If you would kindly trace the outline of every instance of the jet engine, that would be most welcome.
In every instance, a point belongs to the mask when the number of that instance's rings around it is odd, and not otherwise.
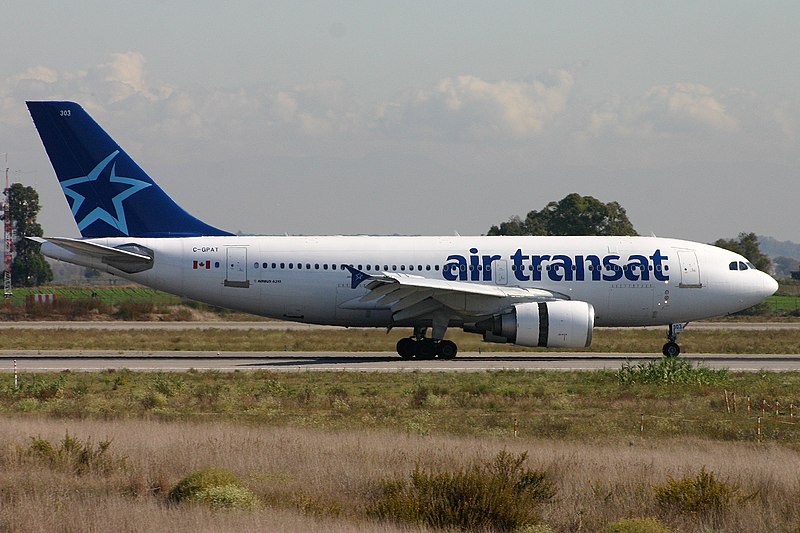
[[[594,308],[590,303],[579,301],[551,301],[536,303],[529,302],[515,305],[510,312],[499,314],[475,324],[476,329],[483,332],[485,341],[490,342],[511,343],[523,346],[538,347],[559,347],[578,348],[590,346],[594,321]]]

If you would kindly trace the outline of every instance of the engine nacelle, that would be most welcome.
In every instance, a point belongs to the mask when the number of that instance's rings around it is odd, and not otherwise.
[[[594,322],[594,308],[590,303],[578,301],[550,301],[538,303],[523,303],[514,306],[511,312],[494,316],[490,319],[477,323],[476,327],[485,331],[484,340],[491,342],[508,342],[523,346],[538,347],[566,347],[571,348],[590,347]]]

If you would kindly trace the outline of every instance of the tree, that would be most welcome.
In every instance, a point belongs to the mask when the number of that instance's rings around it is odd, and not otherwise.
[[[758,269],[764,272],[771,272],[772,268],[772,263],[769,257],[760,251],[758,239],[755,233],[747,233],[743,232],[739,234],[737,239],[719,239],[713,243],[713,245],[739,254],[745,257]]]
[[[40,238],[43,234],[41,226],[37,223],[36,218],[40,209],[38,192],[33,188],[16,183],[10,186],[8,199],[11,219],[16,231],[14,246],[15,257],[12,266],[12,284],[16,286],[34,286],[52,281],[53,275],[49,265],[41,254],[39,244],[24,238],[34,236]]]
[[[617,202],[604,203],[591,196],[582,196],[576,193],[571,193],[558,202],[550,202],[540,211],[533,210],[528,213],[524,220],[517,216],[513,216],[506,222],[501,223],[499,227],[492,225],[487,235],[555,235],[559,236],[572,235],[639,235],[628,218],[624,208]]]
[[[800,267],[800,261],[794,258],[784,256],[780,256],[773,259],[774,274],[778,276],[789,277],[792,271],[797,271]]]

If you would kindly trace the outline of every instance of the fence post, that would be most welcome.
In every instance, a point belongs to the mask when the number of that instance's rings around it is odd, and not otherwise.
[[[737,411],[737,399],[735,390],[732,394],[733,398],[733,413],[735,414]]]
[[[728,414],[731,414],[731,407],[728,392],[725,388],[724,393],[726,408]]]
[[[640,438],[643,439],[644,433],[644,413],[641,413],[640,426]]]
[[[17,390],[18,388],[18,376],[17,365],[17,361],[18,360],[14,359],[14,389]]]
[[[513,433],[515,438],[518,437],[518,419],[516,418],[514,418]]]
[[[761,417],[757,417],[757,443],[760,444],[761,442]]]

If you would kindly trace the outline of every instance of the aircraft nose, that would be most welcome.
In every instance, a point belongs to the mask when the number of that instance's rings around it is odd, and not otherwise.
[[[763,298],[766,298],[772,295],[778,290],[779,286],[778,282],[768,274],[763,274],[763,286],[764,294]]]

